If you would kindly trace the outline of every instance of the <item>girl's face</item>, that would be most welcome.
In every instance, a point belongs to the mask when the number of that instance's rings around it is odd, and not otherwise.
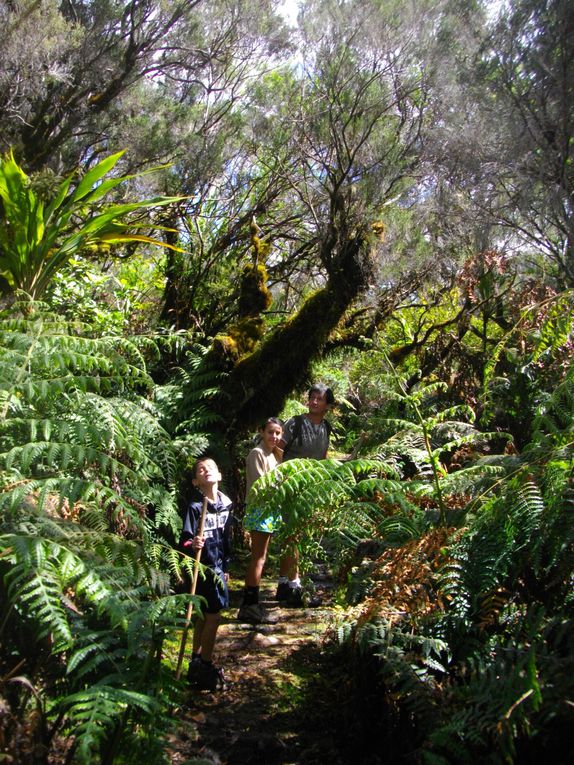
[[[271,450],[278,445],[282,437],[283,430],[280,425],[273,423],[267,423],[265,427],[261,432],[263,443],[267,450]]]

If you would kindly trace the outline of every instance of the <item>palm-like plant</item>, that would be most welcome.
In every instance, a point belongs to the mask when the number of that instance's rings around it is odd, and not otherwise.
[[[54,275],[82,248],[96,245],[125,243],[137,241],[164,247],[172,247],[164,242],[137,232],[137,227],[121,221],[130,213],[147,208],[170,204],[178,199],[164,197],[143,201],[99,207],[101,200],[113,190],[133,176],[108,177],[124,152],[119,152],[101,161],[91,169],[74,185],[77,176],[74,172],[60,183],[50,201],[46,203],[35,192],[28,177],[9,152],[0,162],[0,290],[6,293],[21,290],[34,299],[41,298]]]

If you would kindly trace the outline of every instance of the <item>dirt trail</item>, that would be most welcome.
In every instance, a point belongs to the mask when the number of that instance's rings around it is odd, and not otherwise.
[[[275,585],[270,581],[263,581],[262,602],[278,619],[278,624],[252,628],[235,620],[240,597],[240,591],[232,592],[232,608],[224,612],[224,619],[218,634],[215,662],[225,670],[226,688],[215,693],[200,692],[191,697],[187,707],[179,711],[181,725],[170,741],[172,763],[179,765],[200,758],[207,765],[305,765],[342,764],[334,739],[336,735],[330,724],[329,706],[336,702],[335,679],[322,651],[325,633],[332,622],[333,611],[330,595],[330,581],[319,572],[315,586],[323,601],[320,607],[304,609],[284,608],[271,599]]]

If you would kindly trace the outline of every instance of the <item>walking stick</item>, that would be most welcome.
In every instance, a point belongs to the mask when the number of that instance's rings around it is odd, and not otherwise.
[[[193,601],[190,601],[187,607],[186,620],[181,640],[176,671],[176,679],[179,680],[181,675],[181,671],[193,609]],[[199,570],[199,562],[201,555],[202,549],[198,549],[195,555],[195,563],[190,590],[190,595],[195,595],[197,585]],[[205,518],[207,510],[208,499],[204,495],[202,509],[196,536],[203,537]]]

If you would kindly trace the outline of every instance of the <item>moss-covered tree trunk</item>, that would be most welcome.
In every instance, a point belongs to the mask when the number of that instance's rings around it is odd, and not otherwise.
[[[319,355],[341,319],[368,282],[370,271],[366,237],[358,236],[346,240],[332,248],[327,284],[309,297],[296,314],[261,340],[255,349],[239,358],[230,370],[225,386],[226,399],[224,415],[226,440],[232,441],[242,432],[256,427],[264,418],[278,413],[293,390],[304,383],[312,360]]]

